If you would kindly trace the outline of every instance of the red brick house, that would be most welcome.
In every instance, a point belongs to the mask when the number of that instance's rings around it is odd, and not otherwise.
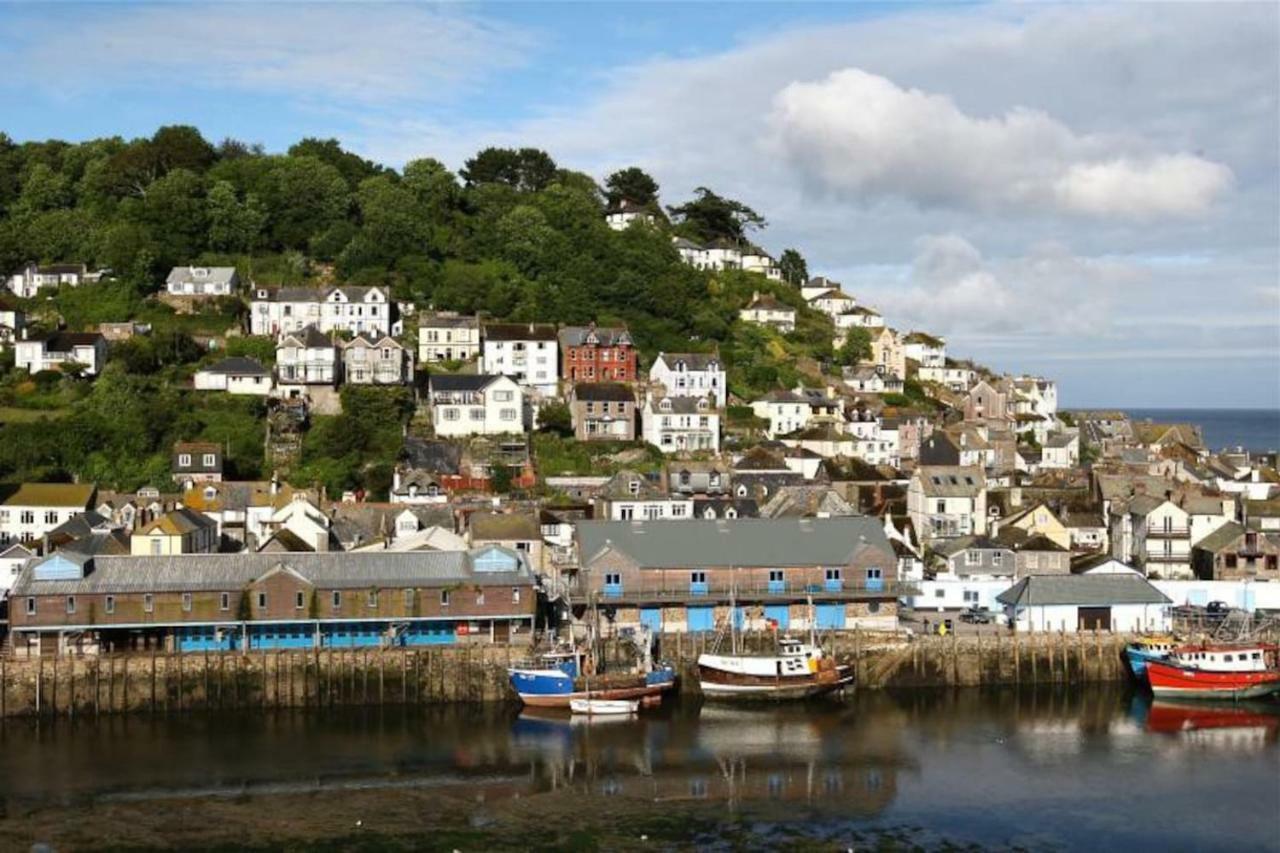
[[[602,328],[593,324],[585,327],[565,327],[559,332],[561,357],[563,361],[562,377],[572,384],[598,382],[636,382],[638,355],[628,331],[624,328]]]

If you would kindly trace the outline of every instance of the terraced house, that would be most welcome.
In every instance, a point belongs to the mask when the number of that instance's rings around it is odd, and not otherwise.
[[[96,487],[89,484],[25,483],[0,504],[0,546],[12,542],[30,542],[37,541],[54,529],[89,510],[93,505],[96,495]]]
[[[328,647],[397,647],[462,643],[522,643],[531,639],[537,601],[535,577],[523,554],[493,546],[469,551],[433,551],[400,553],[288,554],[254,553],[165,556],[88,556],[62,551],[28,565],[15,581],[11,599],[12,646],[16,655],[83,654],[146,648],[183,652],[301,649]]]
[[[355,335],[363,332],[381,337],[391,333],[391,304],[388,293],[381,287],[342,286],[322,288],[299,287],[257,288],[253,293],[250,311],[250,330],[253,335],[273,336],[300,331],[307,326],[314,326],[322,333],[341,331]]]
[[[605,611],[608,623],[618,628],[643,625],[655,633],[716,631],[727,627],[730,619],[743,629],[778,630],[896,628],[898,596],[912,593],[897,578],[897,559],[878,519],[865,517],[665,521],[581,522],[575,534],[581,569],[574,582],[577,593]]]

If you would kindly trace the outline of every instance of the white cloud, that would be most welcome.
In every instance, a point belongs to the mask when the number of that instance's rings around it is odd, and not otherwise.
[[[55,87],[61,90],[98,90],[110,83],[228,87],[255,93],[277,93],[332,102],[363,103],[436,100],[490,72],[522,64],[535,43],[527,33],[471,15],[459,7],[426,8],[399,4],[305,5],[180,4],[150,7],[94,9],[71,21],[59,16],[55,27],[36,20],[26,32],[8,34],[23,47],[10,48],[9,69],[21,69],[23,84]]]
[[[814,192],[863,201],[883,196],[900,196],[919,205],[987,209],[1056,210],[1080,214],[1142,218],[1202,214],[1230,185],[1232,176],[1229,168],[1186,153],[1141,157],[1122,155],[1115,142],[1096,135],[1080,135],[1042,111],[1015,107],[994,118],[976,118],[961,111],[950,97],[903,87],[886,78],[857,68],[844,68],[816,81],[790,83],[775,96],[771,124],[780,153]]]

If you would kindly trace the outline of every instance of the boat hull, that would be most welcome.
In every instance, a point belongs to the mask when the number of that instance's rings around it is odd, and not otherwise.
[[[673,668],[665,667],[643,675],[625,676],[603,676],[585,683],[576,680],[564,673],[552,670],[515,668],[509,670],[510,683],[522,702],[527,706],[545,708],[569,708],[573,700],[597,699],[602,700],[640,700],[647,705],[660,702],[662,695],[676,686],[676,676]]]
[[[1167,661],[1147,660],[1145,670],[1147,680],[1154,695],[1160,697],[1239,699],[1260,698],[1280,692],[1280,671],[1273,670],[1242,672],[1219,672],[1194,669],[1175,665]]]
[[[639,700],[660,699],[663,694],[674,687],[674,682],[663,684],[577,691],[569,693],[550,694],[522,693],[518,694],[522,702],[528,706],[538,708],[570,708],[572,700]]]
[[[853,675],[850,667],[833,667],[803,674],[784,676],[766,676],[735,673],[700,665],[699,670],[700,687],[705,699],[709,701],[792,701],[812,698],[835,692],[853,681]]]
[[[1167,653],[1155,652],[1132,645],[1125,647],[1126,659],[1131,672],[1138,681],[1145,681],[1147,662],[1154,660],[1163,660],[1167,658]]]

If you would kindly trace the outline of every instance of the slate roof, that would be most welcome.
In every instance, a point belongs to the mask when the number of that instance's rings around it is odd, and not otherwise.
[[[1052,448],[1066,448],[1073,442],[1078,441],[1078,436],[1076,433],[1060,432],[1048,436],[1043,447]]]
[[[450,315],[431,312],[424,312],[419,317],[419,328],[456,328],[479,329],[479,321],[477,317],[468,315]]]
[[[166,283],[170,285],[190,282],[195,283],[231,284],[232,280],[237,275],[235,267],[199,267],[184,266],[180,267],[173,267],[167,277]],[[196,276],[196,270],[200,270],[206,274]]]
[[[524,559],[515,551],[500,549],[520,560],[517,572],[474,572],[473,557],[488,547],[467,552],[447,551],[327,553],[278,553],[244,552],[233,554],[192,554],[172,556],[93,556],[83,579],[52,581],[34,581],[33,570],[38,561],[29,562],[14,583],[14,595],[45,595],[240,590],[279,565],[295,571],[317,587],[332,589],[366,589],[373,587],[441,586],[462,583],[492,586],[530,585],[535,580]]]
[[[58,549],[58,553],[72,553],[84,556],[113,555],[126,555],[130,553],[130,541],[124,532],[119,530],[102,532],[88,533],[62,545]]]
[[[204,372],[228,375],[240,375],[269,376],[271,372],[255,359],[239,356],[226,358],[213,364],[201,369]]]
[[[670,368],[674,370],[677,361],[684,361],[687,370],[694,371],[704,371],[708,369],[711,362],[715,362],[718,369],[723,369],[723,364],[718,353],[666,353],[660,352],[655,360],[661,360]]]
[[[932,497],[975,497],[983,488],[986,480],[980,468],[972,466],[920,466],[917,470],[925,495]]]
[[[1194,545],[1194,548],[1212,552],[1217,552],[1228,548],[1243,536],[1246,531],[1243,525],[1233,521],[1223,525],[1204,537]]]
[[[631,346],[632,340],[628,330],[622,327],[565,326],[559,333],[560,343],[565,346],[586,346],[588,337],[593,333],[599,341],[596,345],[604,347]]]
[[[687,396],[681,397],[650,397],[648,401],[648,412],[655,414],[718,414],[719,410],[712,399],[710,393],[706,396],[700,397]],[[662,403],[667,403],[669,408],[662,408]],[[699,403],[705,403],[702,407]]]
[[[1101,575],[1074,574],[1070,575],[1033,575],[1023,579],[996,598],[1000,603],[1018,607],[1062,605],[1097,606],[1132,604],[1166,604],[1172,601],[1145,579],[1136,575],[1122,574],[1105,574]]]
[[[519,323],[486,323],[483,327],[483,336],[486,340],[503,341],[544,340],[548,341],[557,340],[557,332],[555,324]]]
[[[147,535],[159,532],[168,535],[184,535],[191,532],[216,526],[216,522],[203,514],[188,508],[182,507],[169,512],[142,528],[141,535]]]
[[[283,347],[289,341],[296,341],[306,348],[333,348],[334,344],[332,340],[319,331],[314,325],[308,325],[300,331],[287,334],[280,339],[277,348]]]
[[[45,351],[55,353],[70,353],[76,346],[94,346],[98,341],[105,340],[101,334],[94,332],[76,332],[58,331],[39,338],[32,338],[45,344]]]
[[[340,291],[352,302],[363,302],[371,291],[385,292],[384,287],[344,285],[341,286],[317,287],[284,286],[276,288],[260,288],[265,292],[265,296],[254,295],[257,301],[283,302],[325,302],[333,292]]]
[[[737,472],[742,471],[786,471],[790,470],[786,464],[784,458],[763,448],[757,447],[746,452],[739,460],[733,464],[733,471]]]
[[[575,400],[590,401],[600,401],[635,402],[635,393],[625,385],[617,383],[581,383],[574,386],[572,394]]]
[[[478,374],[433,374],[429,377],[430,391],[435,392],[449,392],[453,391],[470,392],[480,391],[501,377],[496,375]]]
[[[772,295],[772,294],[757,294],[748,306],[746,310],[760,310],[795,313],[795,309],[781,302]]]
[[[839,566],[848,565],[858,551],[868,548],[880,551],[884,560],[893,560],[893,553],[879,520],[866,517],[822,519],[771,519],[581,522],[575,532],[584,566],[608,546],[628,555],[643,568]]]
[[[760,517],[760,509],[756,500],[748,498],[720,497],[694,497],[693,502],[693,517],[701,520],[708,509],[714,510],[717,518],[726,518],[725,514],[730,508],[734,510],[737,518],[755,518]]]

